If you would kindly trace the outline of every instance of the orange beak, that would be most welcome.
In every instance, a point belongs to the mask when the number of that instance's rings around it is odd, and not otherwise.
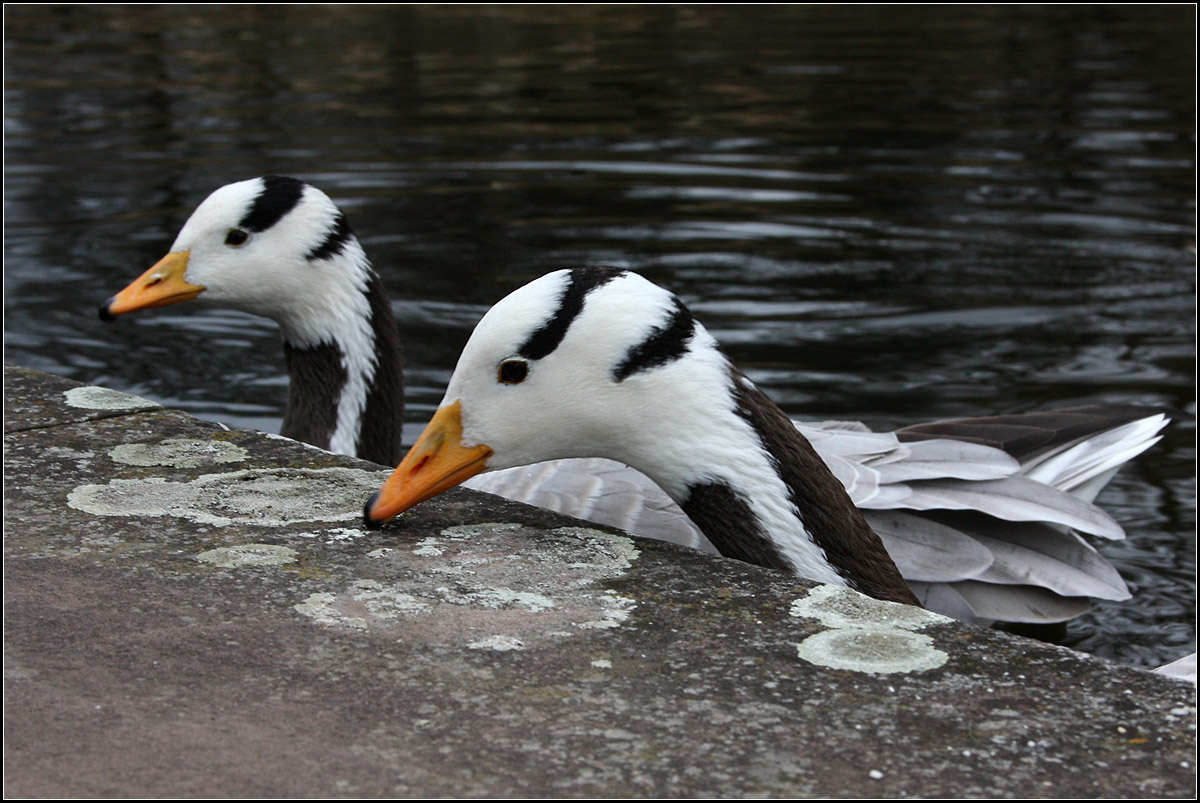
[[[104,320],[113,320],[120,315],[139,310],[163,306],[194,299],[207,288],[190,284],[184,279],[189,256],[189,252],[171,252],[119,293],[106,301],[100,308],[100,317]]]
[[[379,527],[402,512],[457,485],[484,470],[493,449],[484,445],[466,447],[462,443],[461,403],[457,401],[439,409],[401,463],[385,482],[380,491],[373,495],[364,508],[364,521],[368,527]]]

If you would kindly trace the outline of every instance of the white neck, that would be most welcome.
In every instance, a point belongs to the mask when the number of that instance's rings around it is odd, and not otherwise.
[[[748,507],[759,528],[783,561],[796,575],[820,582],[847,586],[847,580],[834,568],[802,520],[802,514],[790,500],[789,490],[779,473],[776,460],[758,432],[736,410],[729,363],[715,347],[699,353],[713,358],[700,381],[716,392],[718,403],[698,389],[678,394],[675,408],[662,411],[664,419],[656,430],[671,433],[671,437],[647,444],[636,465],[682,506],[696,487],[715,484],[727,486]],[[694,375],[697,364],[695,351],[688,370]]]

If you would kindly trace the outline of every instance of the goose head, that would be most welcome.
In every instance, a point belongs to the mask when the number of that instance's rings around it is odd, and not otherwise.
[[[353,318],[369,316],[364,292],[370,273],[368,261],[339,208],[320,190],[291,177],[267,176],[223,186],[204,199],[184,225],[167,255],[100,307],[100,317],[108,321],[131,312],[192,300],[240,310],[276,320],[289,343],[300,346],[331,340],[330,332]]]
[[[492,307],[478,324],[463,351],[437,413],[384,490],[370,517],[379,523],[478,472],[570,457],[605,457],[630,464],[647,473],[675,497],[685,490],[687,473],[678,471],[687,453],[705,445],[706,434],[690,426],[728,406],[726,361],[713,340],[671,293],[630,272],[597,268],[556,271],[519,289]]]

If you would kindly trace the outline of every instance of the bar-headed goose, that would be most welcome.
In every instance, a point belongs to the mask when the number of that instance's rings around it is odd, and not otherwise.
[[[394,466],[400,454],[404,398],[400,342],[390,304],[382,284],[340,210],[322,191],[289,177],[269,176],[224,186],[211,194],[188,219],[167,255],[100,308],[100,317],[107,321],[130,312],[195,299],[271,318],[281,327],[290,384],[281,435],[326,449]]]
[[[890,434],[871,433],[853,425],[796,425],[730,361],[677,297],[635,274],[618,269],[582,269],[553,272],[511,293],[483,317],[464,348],[441,405],[415,445],[363,511],[366,524],[378,527],[401,512],[481,472],[561,458],[597,457],[618,461],[643,471],[674,500],[721,553],[821,582],[851,586],[879,598],[912,602],[971,621],[1060,622],[1088,609],[1087,596],[1122,600],[1130,594],[1118,574],[1077,532],[1109,538],[1123,537],[1120,526],[1090,502],[1120,465],[1154,443],[1167,418],[1156,409],[1096,407],[926,425]]]

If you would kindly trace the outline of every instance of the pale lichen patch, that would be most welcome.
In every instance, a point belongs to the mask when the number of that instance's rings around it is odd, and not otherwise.
[[[577,526],[547,532],[517,524],[499,522],[449,527],[435,535],[412,540],[397,539],[388,550],[371,552],[379,571],[395,579],[378,588],[361,581],[330,597],[310,598],[296,609],[322,623],[366,629],[406,640],[456,644],[473,649],[529,649],[586,631],[619,627],[637,606],[635,600],[598,586],[600,581],[620,576],[637,554],[630,539]],[[404,620],[379,605],[382,598],[403,602]]]
[[[80,486],[69,492],[67,500],[68,506],[86,513],[105,516],[151,516],[180,515],[178,511],[188,509],[196,497],[198,491],[188,484],[171,482],[161,478],[151,478],[144,480],[115,479],[105,485],[88,484]]]
[[[611,570],[622,571],[628,569],[639,554],[634,541],[627,537],[585,527],[561,527],[551,531],[556,534],[565,535],[582,541],[585,545],[584,559],[571,564],[572,568],[594,568],[598,570]]]
[[[338,607],[338,595],[327,592],[320,592],[308,596],[304,601],[293,606],[296,611],[320,624],[328,626],[340,626],[363,630],[367,629],[367,623],[364,618],[351,616],[344,613]]]
[[[590,629],[606,629],[618,627],[625,621],[636,606],[636,601],[631,598],[622,596],[610,591],[605,591],[606,596],[600,599],[601,618],[578,623],[578,627]]]
[[[849,588],[831,585],[823,585],[813,588],[805,597],[795,601],[790,609],[791,616],[817,619],[828,628],[893,628],[909,630],[917,630],[929,625],[952,622],[949,618],[909,605],[875,599]]]
[[[836,669],[882,674],[922,671],[942,666],[948,658],[947,654],[933,646],[933,641],[929,636],[913,632],[927,626],[952,622],[949,618],[909,605],[877,600],[845,587],[823,585],[812,589],[807,596],[794,602],[790,611],[792,616],[816,619],[830,629],[809,637],[798,645],[798,656],[811,663]]]
[[[295,562],[300,555],[294,550],[285,546],[269,544],[252,543],[218,548],[199,553],[196,558],[201,561],[223,568],[236,568],[279,565]]]
[[[454,539],[467,539],[482,535],[486,535],[521,530],[522,524],[509,522],[487,522],[467,525],[457,525],[441,530],[441,536]]]
[[[104,516],[175,516],[206,524],[222,526],[236,524],[273,527],[308,521],[349,521],[359,518],[362,500],[377,488],[379,480],[375,472],[335,467],[323,469],[253,469],[221,474],[206,474],[188,482],[176,482],[158,478],[139,480],[114,480],[107,485],[84,485],[69,493],[68,504],[81,511]],[[347,527],[345,533],[360,532]]]
[[[384,619],[390,619],[402,614],[421,613],[428,612],[430,604],[402,590],[397,585],[387,585],[374,580],[358,580],[351,586],[357,591],[351,595],[354,600],[363,604],[373,616]]]
[[[178,468],[194,468],[208,465],[241,462],[249,457],[247,450],[237,445],[221,441],[179,438],[152,443],[121,444],[110,450],[109,455],[116,462],[138,466],[170,466]]]
[[[64,392],[65,401],[70,406],[83,409],[117,411],[144,409],[162,407],[159,403],[133,395],[106,388],[91,386],[73,388]]]
[[[490,650],[500,652],[525,649],[522,641],[514,637],[505,635],[493,635],[483,639],[467,643],[468,649],[483,650]]]
[[[487,608],[498,608],[517,607],[534,612],[538,612],[555,607],[553,600],[543,595],[504,588],[490,588],[468,594],[471,603]]]
[[[888,674],[924,671],[940,667],[946,663],[948,656],[933,646],[933,640],[927,635],[904,630],[887,628],[873,629],[856,627],[823,631],[807,638],[798,647],[799,656],[813,664],[836,669],[878,674]]]
[[[77,464],[81,465],[90,460],[95,456],[94,452],[76,449],[64,446],[55,446],[51,445],[46,447],[42,451],[43,455],[57,459],[64,460],[75,460]]]
[[[347,527],[334,527],[325,529],[292,533],[292,537],[313,539],[329,543],[347,542],[368,536],[368,532],[362,529]]]
[[[444,554],[440,546],[440,542],[437,538],[427,537],[419,541],[417,547],[413,550],[413,554],[425,556],[440,556]]]
[[[296,611],[325,626],[341,626],[366,631],[372,622],[427,613],[431,607],[429,603],[402,590],[394,584],[385,584],[375,580],[362,579],[353,582],[345,595],[323,592],[310,595],[302,602],[292,606]]]

